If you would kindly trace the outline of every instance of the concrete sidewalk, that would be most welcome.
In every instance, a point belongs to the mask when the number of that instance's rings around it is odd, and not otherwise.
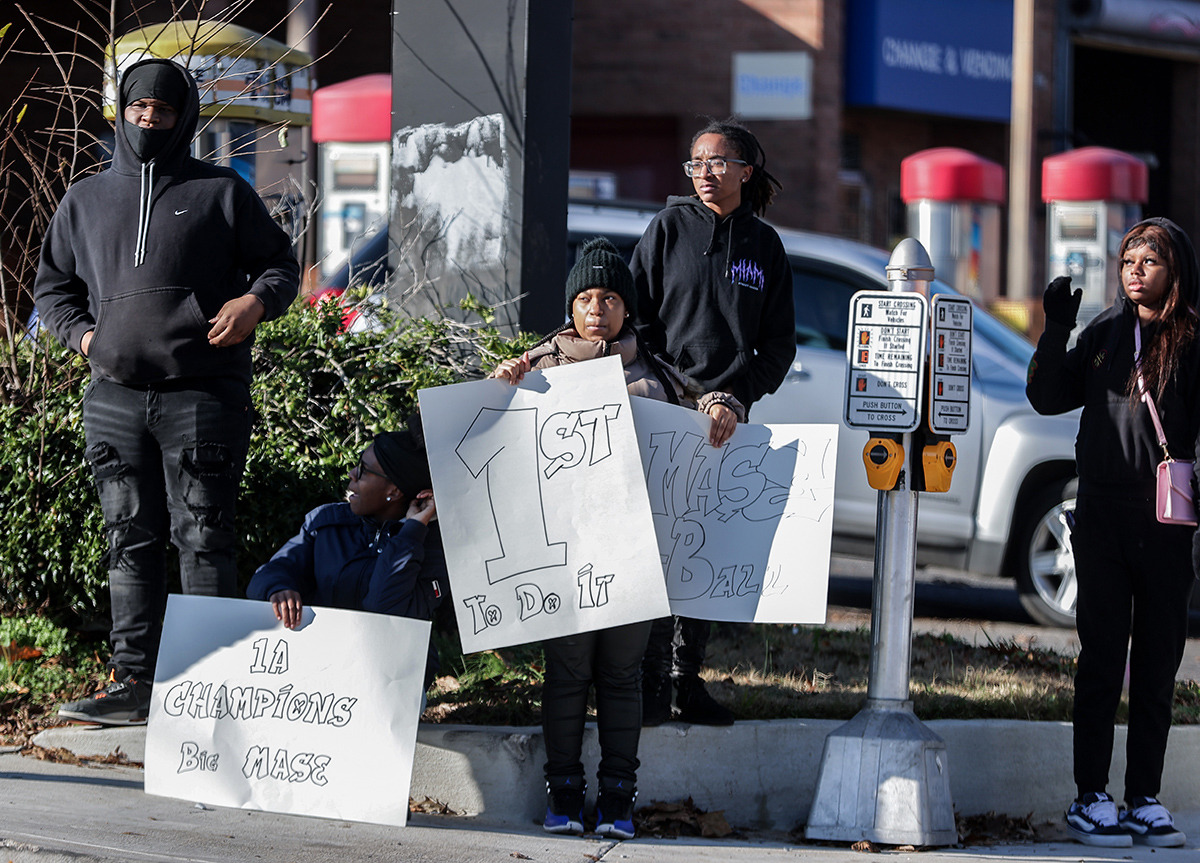
[[[750,833],[747,838],[608,841],[594,836],[560,837],[547,835],[532,821],[502,827],[478,818],[414,815],[404,828],[201,806],[186,801],[145,795],[140,770],[124,767],[67,766],[10,753],[0,755],[0,860],[22,863],[254,863],[324,863],[366,860],[411,863],[496,863],[517,860],[557,863],[779,863],[803,859],[812,863],[861,863],[863,855],[844,844],[795,844],[779,833]],[[1190,837],[1187,849],[1095,849],[1064,841],[1057,834],[1036,843],[937,849],[918,852],[901,849],[884,850],[887,857],[923,863],[997,863],[1032,859],[1066,861],[1130,861],[1163,863],[1193,859],[1200,834],[1200,811],[1176,811],[1177,823]]]
[[[790,831],[807,820],[826,737],[840,721],[796,720],[743,721],[724,728],[669,723],[644,730],[640,746],[639,801],[680,801],[689,797],[704,811],[723,811],[731,826],[761,831]],[[953,804],[959,816],[992,812],[1018,817],[1032,814],[1036,821],[1058,821],[1073,795],[1070,724],[1003,720],[942,720],[925,724],[946,742]],[[540,727],[515,728],[421,724],[419,731],[410,796],[431,798],[482,824],[526,828],[541,818],[545,803],[542,767],[545,758]],[[1173,811],[1200,810],[1200,726],[1176,726],[1171,731],[1161,798]],[[105,729],[81,725],[46,730],[35,738],[36,745],[96,757],[119,751],[137,763],[144,758],[145,728]],[[1119,794],[1124,770],[1125,726],[1117,726],[1110,790]],[[595,766],[599,757],[594,723],[586,726],[584,763]]]

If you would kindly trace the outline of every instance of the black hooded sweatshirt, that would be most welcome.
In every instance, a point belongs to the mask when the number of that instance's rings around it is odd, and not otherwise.
[[[1132,408],[1127,389],[1134,362],[1134,326],[1138,319],[1136,305],[1125,295],[1123,287],[1113,305],[1093,320],[1081,332],[1073,349],[1066,349],[1071,330],[1048,319],[1029,368],[1026,392],[1031,405],[1041,414],[1058,414],[1083,407],[1075,449],[1080,493],[1129,498],[1153,498],[1157,465],[1164,458],[1147,405],[1138,400]],[[1162,398],[1154,400],[1172,457],[1183,460],[1194,459],[1200,427],[1200,339],[1194,339],[1186,348]],[[1162,226],[1173,240],[1183,298],[1194,311],[1200,298],[1200,277],[1193,247],[1186,235],[1168,218],[1152,218],[1140,223]],[[1153,324],[1142,329],[1143,349],[1156,334]]]
[[[93,376],[134,386],[219,376],[251,381],[251,337],[232,347],[212,347],[208,342],[209,322],[227,301],[251,293],[264,303],[266,321],[280,315],[297,295],[300,272],[287,235],[272,219],[255,191],[235,171],[193,159],[188,154],[199,116],[197,84],[183,67],[170,61],[153,59],[136,63],[124,74],[149,63],[165,64],[186,79],[187,98],[166,143],[153,160],[142,164],[127,139],[123,97],[118,95],[114,158],[110,167],[73,185],[64,196],[44,238],[34,292],[40,320],[64,345],[78,352],[85,332],[94,330],[88,357]]]
[[[762,396],[779,388],[795,356],[795,316],[790,263],[777,232],[755,216],[747,201],[723,219],[696,197],[673,196],[644,232],[630,262],[638,297],[638,331],[653,353],[665,356],[683,373],[699,383],[702,390],[730,392],[748,407]]]

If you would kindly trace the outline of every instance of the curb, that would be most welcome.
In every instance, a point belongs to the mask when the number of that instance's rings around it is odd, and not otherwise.
[[[760,830],[789,830],[807,820],[827,734],[843,723],[833,720],[750,720],[719,728],[672,723],[643,730],[640,748],[639,799],[644,806],[654,800],[677,801],[690,796],[700,809],[723,812],[731,825]],[[946,742],[954,810],[963,816],[988,813],[1057,821],[1073,796],[1071,724],[1009,720],[936,720],[924,724]],[[410,796],[437,800],[458,814],[474,816],[483,824],[525,824],[540,822],[545,804],[541,727],[497,727],[423,724],[419,726]],[[32,740],[37,746],[66,749],[81,758],[106,756],[119,752],[135,763],[144,760],[146,727],[116,728],[69,726],[44,730]],[[1172,810],[1200,810],[1200,726],[1175,726],[1170,733],[1161,797]],[[1111,785],[1119,791],[1123,774],[1126,726],[1116,726]],[[595,723],[589,723],[584,734],[584,762],[594,766],[599,758]]]

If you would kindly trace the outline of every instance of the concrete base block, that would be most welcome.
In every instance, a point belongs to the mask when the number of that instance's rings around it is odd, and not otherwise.
[[[944,846],[958,842],[950,788],[949,758],[946,744],[915,717],[908,702],[902,707],[868,707],[834,731],[826,739],[817,785],[806,828],[806,838],[852,842],[863,840],[892,845]]]
[[[840,721],[795,719],[743,722],[722,729],[671,723],[642,731],[639,805],[656,800],[679,802],[690,796],[701,809],[723,812],[733,826],[787,831],[805,822],[813,802],[826,736],[845,723]],[[942,720],[925,723],[944,743],[955,768],[950,783],[955,812],[967,816],[989,812],[1059,822],[1074,793],[1070,724],[1003,720]],[[505,728],[476,726],[420,725],[411,790],[414,798],[430,797],[483,822],[527,825],[541,820],[545,804],[542,770],[545,757],[540,727]],[[1200,726],[1175,726],[1170,733],[1161,799],[1172,811],[1200,810]],[[102,757],[119,751],[135,762],[144,760],[145,729],[68,726],[45,730],[34,738],[35,745],[69,750],[80,757]],[[1116,728],[1109,792],[1120,798],[1124,772],[1125,726]],[[594,794],[594,771],[599,757],[594,724],[587,727],[584,757]]]

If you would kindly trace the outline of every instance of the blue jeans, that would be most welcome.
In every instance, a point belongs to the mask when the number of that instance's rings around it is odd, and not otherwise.
[[[86,450],[100,497],[108,543],[107,561],[112,612],[112,656],[109,665],[125,673],[151,677],[156,660],[167,593],[165,551],[168,538],[178,551],[183,593],[230,597],[237,591],[235,509],[249,441],[251,406],[248,386],[234,378],[130,387],[103,380],[93,380],[82,399]]]

